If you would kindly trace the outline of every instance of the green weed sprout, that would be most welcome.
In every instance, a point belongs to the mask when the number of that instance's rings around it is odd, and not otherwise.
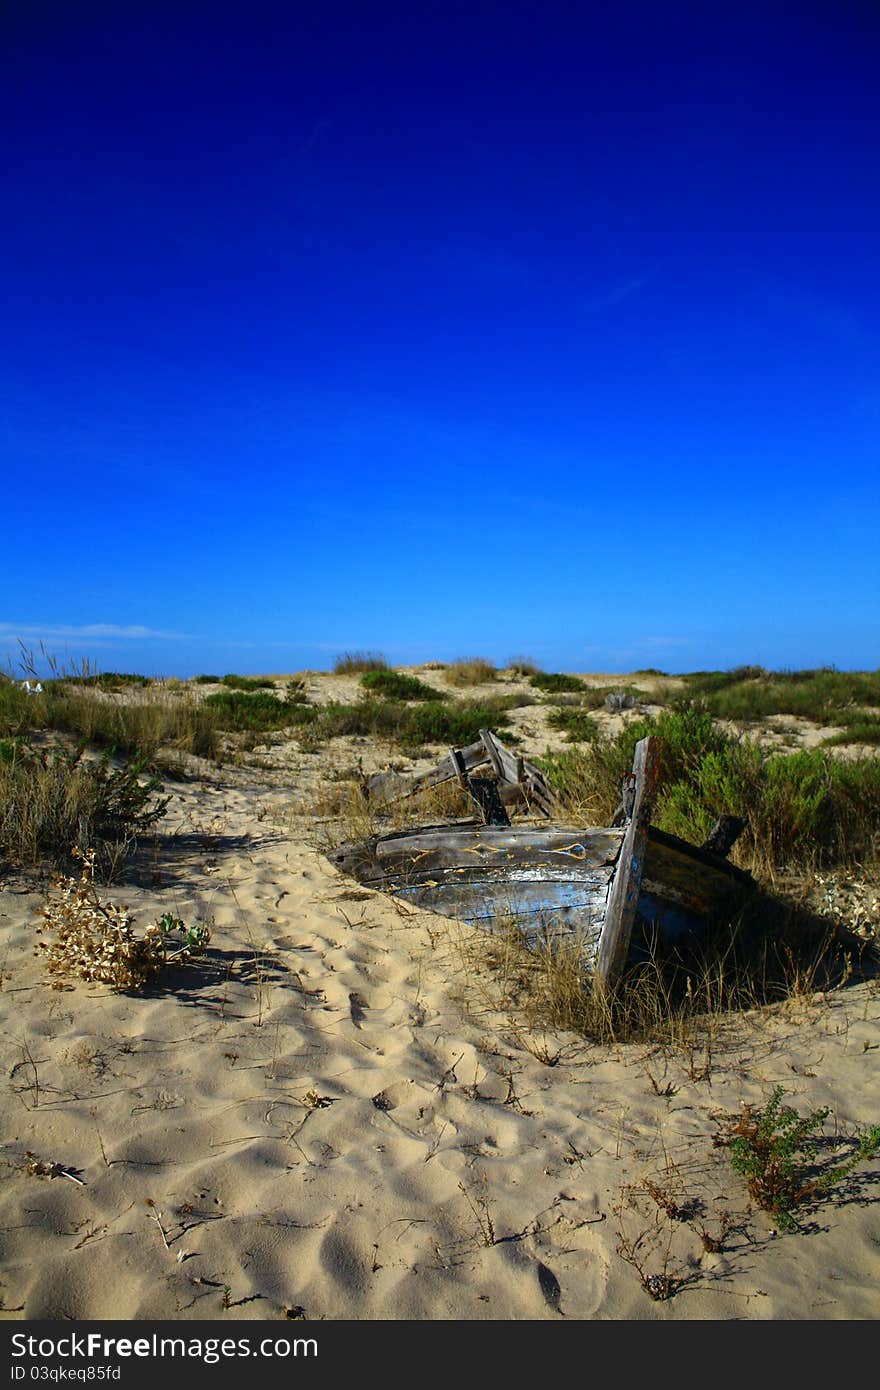
[[[740,1116],[730,1123],[727,1133],[732,1168],[745,1179],[749,1192],[758,1205],[769,1212],[779,1231],[797,1230],[794,1209],[813,1200],[849,1176],[858,1164],[872,1157],[880,1146],[880,1125],[871,1126],[859,1136],[856,1150],[847,1158],[816,1173],[814,1166],[819,1152],[821,1130],[831,1111],[825,1106],[802,1118],[792,1107],[782,1105],[784,1087],[776,1086],[762,1111],[745,1105]]]

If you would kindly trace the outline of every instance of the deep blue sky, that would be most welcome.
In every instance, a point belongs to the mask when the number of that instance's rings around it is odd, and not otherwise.
[[[738,664],[879,666],[880,216],[880,11],[875,4],[443,3],[49,3],[7,0],[0,8],[1,219],[0,447],[5,521],[0,559],[0,661],[42,641],[59,660],[168,674],[325,668],[345,649],[378,648],[395,664],[480,654],[499,662],[527,653],[550,669],[690,669]]]

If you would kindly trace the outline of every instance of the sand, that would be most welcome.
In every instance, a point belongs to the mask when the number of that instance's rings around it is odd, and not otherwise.
[[[337,764],[381,765],[384,750],[334,743],[332,754],[267,749],[262,762],[174,785],[167,819],[107,896],[129,905],[141,929],[165,911],[212,926],[211,952],[141,998],[80,981],[56,990],[33,946],[45,889],[25,880],[8,880],[0,897],[3,1108],[0,1289],[4,1319],[465,1319],[874,1319],[880,1310],[880,1163],[873,1159],[803,1217],[803,1230],[780,1234],[750,1199],[717,1137],[727,1116],[764,1103],[776,1084],[803,1115],[825,1105],[842,1135],[880,1119],[876,1063],[880,992],[871,981],[728,1020],[711,1047],[598,1046],[565,1032],[533,1034],[514,1005],[506,1005],[467,941],[476,934],[345,880],[318,849],[302,800]]]

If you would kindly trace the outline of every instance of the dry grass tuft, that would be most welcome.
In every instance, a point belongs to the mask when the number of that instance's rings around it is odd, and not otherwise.
[[[496,680],[498,673],[496,667],[484,658],[476,657],[465,659],[458,659],[447,667],[444,674],[444,678],[448,684],[454,687],[465,687],[485,684]]]
[[[354,651],[343,653],[336,657],[334,664],[334,674],[340,675],[355,674],[388,669],[388,662],[382,653],[371,651]]]

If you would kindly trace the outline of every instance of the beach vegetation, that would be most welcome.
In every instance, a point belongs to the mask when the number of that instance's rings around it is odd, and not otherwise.
[[[40,938],[35,949],[43,954],[47,970],[56,977],[56,988],[64,988],[69,977],[106,984],[118,992],[143,991],[160,973],[172,966],[179,966],[203,952],[210,940],[210,928],[202,923],[187,928],[181,919],[170,913],[163,914],[138,937],[134,930],[134,919],[128,907],[100,896],[94,882],[96,853],[91,849],[80,852],[81,870],[78,878],[61,874],[50,889],[41,912]]]
[[[534,676],[541,673],[541,667],[535,660],[527,656],[520,655],[511,658],[508,663],[507,668],[513,675],[521,678]]]
[[[263,690],[271,690],[275,688],[275,683],[273,679],[262,677],[247,677],[235,674],[227,674],[222,677],[221,684],[229,689],[246,692],[253,692]]]
[[[300,726],[312,723],[317,717],[317,709],[299,700],[280,699],[274,694],[265,691],[247,692],[238,690],[230,691],[225,690],[215,692],[204,699],[204,707],[214,720],[216,729],[227,731],[260,731]]]
[[[448,684],[454,687],[466,687],[486,684],[496,680],[498,675],[498,671],[494,664],[482,657],[459,658],[445,667],[444,678]]]
[[[572,707],[558,707],[551,710],[547,717],[548,727],[565,733],[567,741],[573,743],[590,742],[600,734],[599,726],[594,718],[582,708]]]
[[[91,687],[108,693],[117,693],[128,688],[144,688],[151,684],[152,678],[136,673],[94,672],[86,674],[73,674],[60,676],[58,679],[86,687]]]
[[[551,754],[538,761],[552,783],[566,811],[590,824],[607,824],[618,804],[622,779],[630,770],[636,743],[648,734],[657,734],[662,741],[661,768],[652,823],[699,845],[721,815],[744,817],[747,825],[733,852],[740,865],[772,877],[783,869],[814,869],[823,865],[859,862],[875,854],[880,828],[880,762],[874,757],[840,760],[821,749],[772,754],[754,740],[733,737],[718,727],[705,705],[693,703],[634,720],[615,738],[597,737],[589,744]]]
[[[852,745],[880,745],[880,715],[866,711],[856,710],[834,712],[832,723],[842,726],[839,731],[823,740],[823,746],[828,747]]]
[[[529,682],[534,688],[549,693],[570,693],[586,691],[588,687],[584,681],[578,677],[563,673],[548,673],[539,671],[530,675]]]
[[[388,669],[388,662],[382,653],[374,651],[358,651],[344,652],[336,657],[333,669],[335,675],[346,675],[357,674],[384,669]]]
[[[701,700],[715,718],[741,722],[754,722],[778,714],[795,716],[825,725],[839,724],[841,713],[852,715],[858,707],[880,706],[880,672],[839,671],[831,667],[814,669],[769,672],[760,666],[734,668],[724,672],[697,672],[684,676],[687,691],[681,698],[685,701]]]
[[[388,668],[367,671],[361,678],[361,686],[368,692],[403,701],[416,700],[420,701],[429,700],[437,701],[448,698],[444,692],[440,692],[417,678]]]
[[[23,739],[4,740],[0,748],[0,858],[9,868],[34,869],[45,860],[56,863],[66,862],[71,852],[83,852],[90,847],[102,872],[109,878],[145,831],[151,830],[165,814],[170,798],[159,795],[163,789],[158,777],[149,773],[142,755],[118,764],[106,754],[99,759],[86,757],[84,749],[72,749],[56,743],[39,747]]]
[[[744,1105],[739,1115],[728,1118],[721,1128],[720,1141],[728,1145],[731,1167],[744,1178],[752,1199],[770,1215],[779,1230],[797,1230],[796,1209],[812,1204],[848,1178],[859,1164],[873,1157],[880,1147],[880,1125],[873,1125],[858,1133],[848,1142],[836,1137],[827,1141],[822,1132],[831,1111],[825,1106],[802,1117],[794,1108],[782,1104],[783,1086],[777,1085],[762,1109]],[[848,1154],[841,1155],[842,1148],[849,1148]]]
[[[312,733],[317,740],[345,735],[376,736],[385,738],[410,751],[429,744],[458,745],[470,743],[478,739],[480,727],[506,727],[508,720],[503,710],[482,702],[473,704],[435,700],[409,705],[402,701],[385,698],[364,698],[353,704],[331,702],[319,709]]]

